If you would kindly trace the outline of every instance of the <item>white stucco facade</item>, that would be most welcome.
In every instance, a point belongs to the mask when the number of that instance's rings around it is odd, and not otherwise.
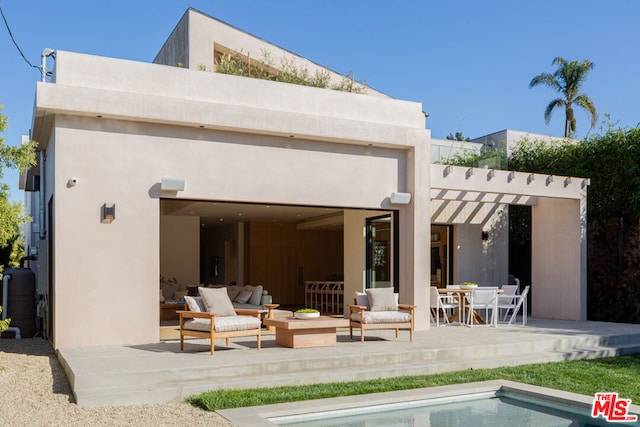
[[[159,341],[158,279],[162,265],[185,282],[199,282],[201,217],[169,217],[163,210],[163,201],[194,201],[332,208],[343,210],[345,303],[349,303],[354,291],[364,289],[365,253],[364,227],[367,218],[389,211],[398,219],[398,287],[401,302],[416,304],[416,330],[429,329],[430,223],[454,225],[456,280],[471,280],[486,284],[504,284],[509,272],[504,216],[509,204],[527,203],[534,206],[534,229],[541,229],[542,243],[535,241],[534,276],[540,282],[534,314],[559,318],[585,318],[586,290],[584,225],[586,188],[576,178],[569,184],[558,178],[545,185],[546,176],[528,182],[528,175],[494,171],[495,178],[487,179],[486,170],[469,175],[467,169],[439,167],[430,163],[430,135],[420,103],[392,99],[376,92],[362,95],[213,73],[197,70],[202,48],[195,48],[186,59],[191,69],[57,51],[54,82],[37,84],[32,138],[37,141],[46,161],[30,171],[31,175],[44,173],[41,188],[45,216],[31,212],[44,232],[38,248],[39,291],[47,295],[49,332],[56,348],[98,345],[140,344]],[[174,33],[186,32],[200,41],[195,46],[212,45],[219,22],[189,9],[192,27],[184,28],[184,17]],[[551,260],[544,243],[562,239],[540,224],[551,221],[570,234],[562,243],[571,246],[553,255],[553,261],[570,263],[570,273],[559,275],[545,267]],[[563,299],[581,302],[576,312],[547,304],[546,286],[562,288]],[[183,191],[162,191],[159,185],[164,176],[183,180]],[[115,203],[115,220],[109,224],[100,221],[101,205]],[[184,55],[169,41],[156,59]],[[411,193],[409,204],[392,205],[389,198],[392,193]],[[243,38],[232,45],[235,28],[222,42],[233,49],[250,46]],[[238,239],[239,260],[245,255],[243,238]],[[480,240],[481,231],[492,230],[489,241]],[[267,42],[250,38],[257,47]],[[78,179],[74,186],[67,185],[71,178]]]

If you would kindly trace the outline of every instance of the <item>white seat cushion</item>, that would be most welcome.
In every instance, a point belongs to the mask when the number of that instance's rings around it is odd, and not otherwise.
[[[370,311],[364,311],[364,319],[363,323],[369,324],[372,323],[406,323],[411,321],[411,316],[409,312],[403,311],[395,310],[397,311],[378,311],[374,312]],[[360,321],[360,313],[356,312],[351,314],[351,319],[356,321]]]
[[[215,317],[214,324],[215,332],[222,332],[239,331],[257,329],[261,328],[261,321],[257,317],[240,315],[238,316],[231,316]],[[184,322],[183,329],[209,332],[210,328],[210,319],[193,319]]]

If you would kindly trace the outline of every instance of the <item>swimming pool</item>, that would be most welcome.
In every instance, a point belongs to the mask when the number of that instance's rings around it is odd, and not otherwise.
[[[418,426],[522,426],[600,426],[611,425],[601,418],[591,418],[590,414],[593,397],[506,381],[489,381],[485,382],[356,396],[218,411],[225,417],[239,426],[333,427]],[[640,423],[614,423],[619,426],[640,426]],[[640,408],[632,404],[631,412],[638,415]]]

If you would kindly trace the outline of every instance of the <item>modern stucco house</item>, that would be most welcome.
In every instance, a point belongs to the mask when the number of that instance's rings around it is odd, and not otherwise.
[[[358,94],[213,73],[216,55],[234,52],[256,59],[266,49],[276,61],[285,55],[314,71],[319,65],[190,8],[151,64],[57,51],[53,81],[37,84],[31,137],[39,142],[39,164],[24,175],[27,203],[34,220],[26,243],[38,259],[29,265],[35,269],[47,331],[56,348],[99,345],[138,344],[159,341],[158,276],[176,277],[180,283],[263,283],[277,302],[293,305],[303,303],[301,283],[337,275],[343,277],[346,298],[368,286],[395,286],[402,302],[417,304],[416,330],[429,329],[429,285],[471,280],[485,285],[506,283],[509,274],[505,214],[510,203],[532,206],[533,249],[532,266],[532,316],[578,320],[586,318],[586,249],[585,226],[587,180],[430,164],[431,140],[421,103],[394,99],[372,89]]]

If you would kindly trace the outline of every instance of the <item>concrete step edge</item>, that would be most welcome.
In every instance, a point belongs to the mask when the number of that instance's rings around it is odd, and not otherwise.
[[[136,384],[132,387],[118,387],[75,391],[79,402],[98,402],[102,401],[115,402],[128,402],[132,401],[147,402],[154,396],[158,397],[158,402],[180,401],[191,395],[214,389],[266,387],[281,385],[293,385],[326,382],[328,378],[339,378],[346,381],[359,380],[367,380],[385,377],[424,375],[471,369],[495,368],[535,363],[596,358],[636,353],[640,352],[640,346],[624,346],[622,347],[600,347],[577,349],[566,351],[553,351],[542,353],[500,358],[493,357],[468,359],[460,358],[430,364],[418,363],[402,365],[382,365],[360,366],[356,372],[352,369],[330,369],[307,372],[303,377],[298,373],[284,373],[262,375],[256,378],[238,377],[217,378],[213,380],[202,379],[179,384],[158,384],[159,387],[146,388]]]
[[[125,388],[132,383],[148,388],[158,387],[167,384],[183,384],[192,382],[207,381],[213,383],[231,378],[253,378],[265,375],[265,371],[272,375],[306,375],[310,372],[321,372],[326,369],[331,372],[336,372],[342,369],[349,370],[370,368],[378,369],[390,366],[404,366],[426,364],[449,363],[452,357],[457,360],[482,360],[477,349],[472,352],[461,352],[456,349],[432,350],[427,353],[437,352],[436,357],[425,357],[413,358],[397,361],[394,357],[386,358],[353,357],[346,358],[337,356],[331,358],[335,363],[328,366],[319,362],[309,364],[305,361],[299,364],[295,361],[283,363],[287,369],[283,371],[274,371],[272,362],[264,362],[238,367],[229,367],[229,372],[225,372],[224,367],[214,367],[208,366],[200,368],[186,367],[155,369],[143,371],[81,375],[74,375],[74,390],[81,391]],[[551,352],[569,354],[585,352],[609,355],[631,354],[640,352],[640,344],[624,346],[597,346],[565,348],[556,345],[543,351],[535,351],[523,356],[521,345],[518,353],[505,353],[498,351],[483,351],[488,354],[485,358],[489,360],[500,359],[511,359],[520,360],[524,357],[530,357]],[[323,365],[327,368],[317,368]]]

